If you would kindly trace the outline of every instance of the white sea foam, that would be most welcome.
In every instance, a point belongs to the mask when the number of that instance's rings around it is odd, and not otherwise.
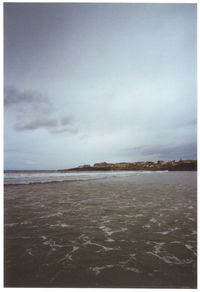
[[[197,254],[194,250],[192,245],[186,244],[185,243],[185,247],[188,249],[196,256]]]
[[[172,231],[164,231],[162,232],[155,232],[159,234],[166,235],[168,234]]]
[[[136,219],[138,217],[143,217],[145,215],[141,214],[137,214],[135,215]]]
[[[20,223],[8,223],[3,225],[6,227],[13,227],[19,224]]]
[[[69,228],[74,226],[72,225],[71,225],[63,223],[59,223],[57,224],[47,224],[51,227],[56,227]]]
[[[100,271],[106,268],[104,267],[90,267],[89,270],[93,272],[97,275],[100,274]]]
[[[154,250],[156,254],[160,253],[160,251],[163,245],[165,245],[165,242],[155,242],[154,249]]]
[[[126,271],[127,270],[131,271],[135,273],[140,273],[139,269],[131,267],[126,267]]]
[[[114,242],[115,240],[111,238],[109,238],[104,241],[110,242]]]
[[[23,225],[27,225],[33,223],[30,221],[24,221],[19,224]]]
[[[179,228],[177,227],[161,232],[156,232],[156,233],[164,235],[166,235],[173,232],[177,230],[179,230]]]
[[[192,261],[192,259],[180,259],[174,255],[162,255],[164,251],[160,249],[166,244],[163,242],[155,242],[154,249],[151,253],[151,251],[146,252],[146,254],[150,254],[158,258],[162,261],[167,264],[178,264],[176,265],[190,264]],[[187,248],[193,251],[191,245],[185,245],[186,247]],[[180,242],[175,241],[171,243],[178,243]]]
[[[42,218],[40,219],[45,218],[58,217],[63,215],[64,214],[60,212],[56,212],[56,213],[46,215],[39,217]]]
[[[33,256],[32,249],[30,248],[31,249],[27,249],[26,251],[28,255]]]
[[[102,266],[90,267],[89,270],[93,272],[97,275],[99,275],[101,271],[107,268],[112,268],[115,266],[113,265],[104,265],[106,266]]]
[[[101,248],[99,249],[101,250],[96,251],[99,252],[102,250],[106,251],[104,252],[110,251],[115,249],[115,250],[119,248],[113,247],[114,248],[104,246],[104,245],[99,244],[91,241],[92,240],[88,240],[86,241],[85,241],[83,245],[85,246],[89,245],[93,245]]]
[[[155,223],[158,221],[154,218],[153,218],[149,220],[151,221],[149,222]]]
[[[30,172],[22,171],[17,171],[15,172],[5,172],[4,175],[4,184],[18,184],[41,183],[55,182],[70,181],[76,181],[91,180],[100,179],[124,177],[128,177],[140,175],[146,175],[151,174],[156,172],[154,171],[104,171],[98,172],[100,171],[95,171],[89,172],[91,171],[74,172],[76,171],[70,172],[62,172],[50,171],[46,172],[28,171]],[[167,172],[165,171],[156,171],[157,174],[164,174]]]
[[[175,256],[163,256],[165,257],[160,257],[165,263],[170,264],[181,264],[182,263],[180,259],[179,259]]]
[[[105,233],[109,236],[110,236],[115,232],[110,229],[112,228],[107,227],[105,225],[98,227]]]
[[[42,239],[45,240],[48,238],[45,236],[41,236]]]
[[[71,252],[72,253],[73,253],[79,249],[80,249],[80,247],[74,246]]]
[[[80,247],[76,246],[73,246],[71,251],[68,253],[62,258],[57,262],[59,263],[65,261],[72,261],[73,259],[72,258],[72,254],[76,252]]]
[[[136,258],[136,254],[130,254],[128,259],[125,261],[121,261],[120,264],[125,265],[131,261],[134,260],[135,262]]]
[[[135,260],[136,258],[135,259],[136,254],[134,253],[135,254],[130,254],[130,257]]]
[[[49,246],[50,247],[52,251],[56,251],[57,248],[60,248],[65,246],[66,245],[61,245],[56,243],[55,241],[51,240],[46,240],[48,241],[44,241],[43,244],[44,245]]]
[[[104,233],[110,237],[112,234],[117,233],[123,232],[127,230],[127,228],[125,227],[120,228],[122,229],[116,230],[111,230],[111,228],[107,227],[104,225],[99,227]]]
[[[190,245],[186,244],[185,245],[186,248],[191,250],[192,249],[194,248]]]

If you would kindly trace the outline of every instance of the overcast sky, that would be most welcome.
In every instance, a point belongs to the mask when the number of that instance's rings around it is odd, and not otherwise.
[[[196,98],[196,4],[118,4],[42,3],[5,3],[4,8],[4,64],[5,68],[4,81],[5,88],[4,95],[4,149],[5,169],[59,169],[105,161],[110,162],[185,159],[196,159]]]

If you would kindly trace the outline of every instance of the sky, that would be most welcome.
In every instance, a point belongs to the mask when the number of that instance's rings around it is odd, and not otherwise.
[[[4,3],[4,169],[63,169],[85,164],[92,165],[97,162],[126,162],[189,159],[197,159],[197,80],[196,37],[196,4],[180,4],[100,3]]]

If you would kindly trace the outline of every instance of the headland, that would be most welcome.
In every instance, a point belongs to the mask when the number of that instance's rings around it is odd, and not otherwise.
[[[156,162],[150,161],[134,162],[130,162],[108,163],[106,162],[96,163],[92,166],[88,164],[79,166],[78,167],[60,170],[58,170],[62,172],[71,171],[122,171],[145,170],[158,171],[158,170],[179,171],[197,171],[197,160],[181,160],[177,161],[175,160],[169,161],[165,161],[159,160]]]

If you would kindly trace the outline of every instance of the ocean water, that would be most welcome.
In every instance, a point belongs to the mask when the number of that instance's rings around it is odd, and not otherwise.
[[[197,172],[170,172],[132,171],[130,172],[100,172],[70,173],[44,172],[19,172],[5,173],[4,202],[4,287],[62,287],[155,288],[195,288],[197,279],[197,225]]]
[[[75,181],[90,180],[105,179],[113,177],[136,176],[143,174],[149,174],[153,172],[151,171],[92,171],[76,172],[74,171],[70,172],[48,171],[6,171],[4,174],[4,184],[28,184],[37,183],[52,182]],[[164,173],[168,171],[166,171],[156,171],[156,173]]]

